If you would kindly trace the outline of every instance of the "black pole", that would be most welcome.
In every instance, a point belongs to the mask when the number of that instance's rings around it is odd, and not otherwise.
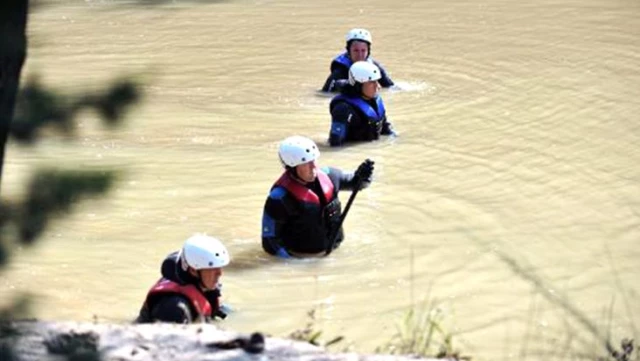
[[[340,220],[331,238],[331,242],[329,246],[325,252],[325,256],[328,256],[333,250],[338,237],[339,236],[341,227],[355,198],[361,187],[362,183],[362,179],[356,175],[357,178],[355,184],[355,188],[352,192],[345,207],[345,209],[341,216]]]

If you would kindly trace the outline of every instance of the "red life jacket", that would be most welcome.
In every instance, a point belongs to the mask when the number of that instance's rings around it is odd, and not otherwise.
[[[278,180],[275,184],[275,186],[281,186],[294,195],[294,197],[300,201],[309,203],[320,204],[320,201],[317,195],[308,188],[291,178],[288,172],[285,172]],[[322,171],[318,169],[317,176],[325,198],[327,202],[331,202],[334,194],[334,187],[328,175]]]
[[[218,309],[219,304],[211,305],[210,303],[200,290],[193,285],[182,285],[170,280],[162,278],[149,290],[144,307],[151,307],[150,301],[154,299],[156,296],[170,293],[179,294],[186,297],[190,302],[193,308],[197,313],[199,317],[211,317],[213,311]]]

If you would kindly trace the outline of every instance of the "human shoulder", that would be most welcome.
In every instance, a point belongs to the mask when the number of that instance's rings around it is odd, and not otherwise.
[[[178,282],[177,275],[177,271],[176,267],[178,266],[178,251],[175,251],[166,256],[162,263],[161,268],[161,274],[163,278],[174,281]]]
[[[271,190],[269,194],[269,199],[271,199],[277,201],[281,201],[287,195],[288,191],[283,186],[275,185]]]
[[[372,59],[373,63],[380,69],[381,74],[381,78],[379,82],[381,86],[386,88],[387,87],[393,86],[394,84],[393,80],[391,79],[388,73],[381,63],[377,61]]]
[[[345,97],[337,96],[332,101],[331,113],[335,116],[340,115],[348,115],[354,112],[355,110]]]
[[[335,56],[332,60],[331,67],[332,65],[332,71],[334,66],[348,69],[351,64],[351,61],[349,57],[346,52],[344,52]]]
[[[264,210],[264,214],[270,217],[278,219],[285,217],[291,213],[295,208],[296,199],[284,186],[276,185],[271,190],[265,204]]]
[[[374,62],[372,63],[382,70],[384,69],[383,65],[378,61],[372,58],[371,57],[371,61]]]

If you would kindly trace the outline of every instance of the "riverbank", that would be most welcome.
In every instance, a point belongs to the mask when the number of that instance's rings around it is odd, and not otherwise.
[[[332,353],[323,348],[304,342],[265,336],[259,333],[248,335],[220,329],[210,324],[181,325],[167,324],[146,324],[142,325],[35,321],[14,321],[0,324],[0,360],[6,361],[67,360],[135,361],[232,360],[236,361],[249,360],[303,360],[352,361],[421,360],[428,361],[433,359],[408,356],[344,353]]]

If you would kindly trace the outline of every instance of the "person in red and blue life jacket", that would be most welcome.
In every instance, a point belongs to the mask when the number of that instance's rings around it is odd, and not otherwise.
[[[319,149],[311,139],[300,136],[291,136],[280,142],[278,154],[285,171],[272,187],[264,205],[262,224],[262,246],[265,252],[282,258],[314,256],[339,247],[344,237],[344,233],[340,224],[341,206],[338,196],[339,191],[361,189],[369,186],[374,169],[372,161],[367,160],[361,164],[356,172],[344,172],[339,169],[330,167],[319,169],[316,163],[320,155]]]
[[[216,317],[225,318],[226,314],[220,301],[220,279],[223,267],[229,264],[230,256],[225,246],[216,238],[202,234],[195,234],[186,240],[181,250],[169,254],[163,262],[161,268],[162,278],[150,289],[136,321],[137,323],[159,322],[183,323],[206,322]]]
[[[328,92],[339,92],[348,82],[348,75],[349,69],[355,62],[362,61],[367,61],[372,63],[380,69],[381,74],[380,81],[380,85],[385,88],[392,87],[394,83],[382,65],[371,57],[372,36],[368,30],[360,28],[350,29],[346,36],[346,51],[335,57],[332,61],[330,67],[330,73],[321,91]]]
[[[342,89],[341,93],[331,100],[329,108],[332,119],[329,137],[329,146],[340,146],[348,142],[371,141],[379,139],[380,135],[398,136],[392,125],[387,119],[385,106],[382,99],[378,93],[379,87],[378,83],[381,72],[375,65],[369,62],[361,61],[353,64],[349,71],[349,84]]]

